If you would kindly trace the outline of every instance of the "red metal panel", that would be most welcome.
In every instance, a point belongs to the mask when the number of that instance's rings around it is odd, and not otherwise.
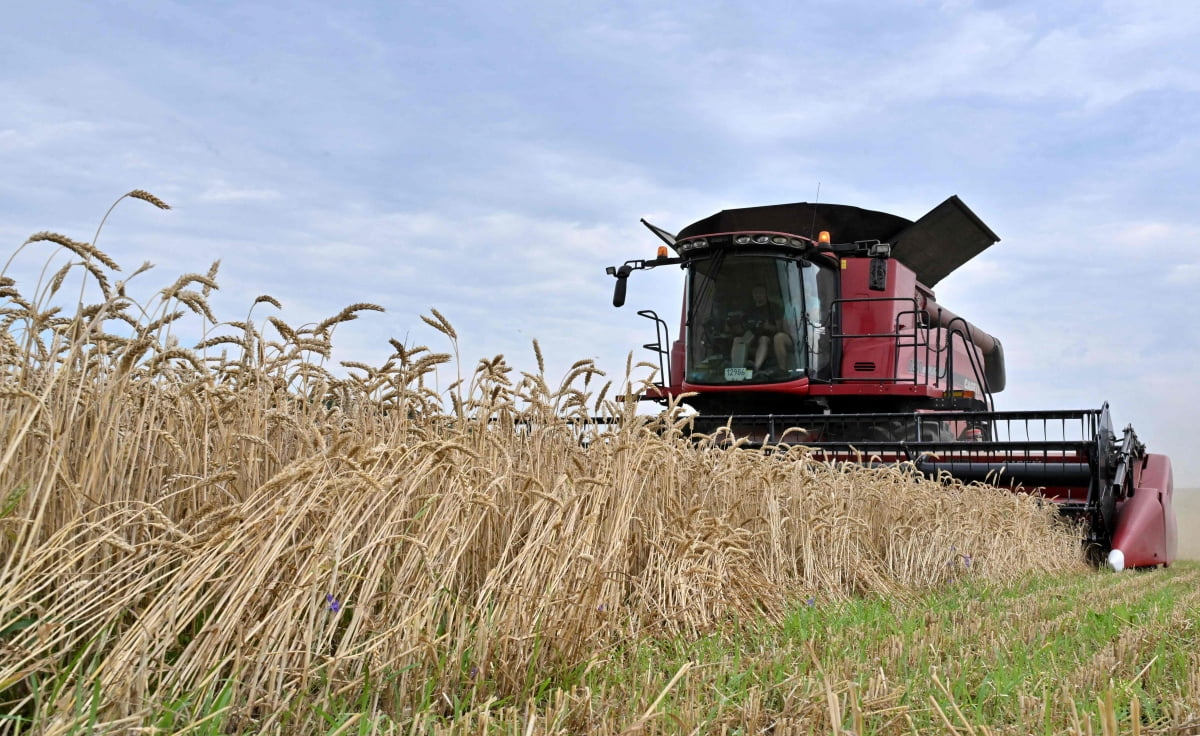
[[[1122,552],[1125,567],[1144,567],[1169,564],[1175,560],[1177,549],[1177,527],[1172,506],[1173,488],[1173,476],[1169,458],[1159,454],[1148,454],[1143,462],[1135,465],[1134,480],[1135,490],[1133,496],[1117,507],[1118,516],[1111,547]]]
[[[887,281],[885,290],[875,291],[869,289],[870,258],[842,258],[841,263],[841,299],[880,299],[897,298],[905,300],[881,303],[844,303],[842,333],[868,333],[881,334],[894,332],[898,313],[912,310],[916,307],[917,283],[912,271],[896,260],[887,260]]]
[[[670,361],[670,367],[669,386],[677,392],[681,391],[683,382],[685,363],[685,345],[682,337],[674,342],[671,350]],[[681,327],[680,336],[684,334]]]

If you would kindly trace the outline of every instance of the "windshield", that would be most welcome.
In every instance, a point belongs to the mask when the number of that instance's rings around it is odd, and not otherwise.
[[[821,377],[829,362],[827,325],[831,305],[835,297],[835,271],[804,261],[766,255],[719,255],[691,263],[689,269],[686,380],[691,383],[724,384],[779,382],[805,377]]]

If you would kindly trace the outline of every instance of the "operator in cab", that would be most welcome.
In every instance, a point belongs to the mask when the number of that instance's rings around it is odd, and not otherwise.
[[[795,344],[795,339],[786,328],[785,310],[782,304],[768,298],[766,286],[756,284],[751,291],[751,301],[742,312],[743,331],[734,338],[731,359],[732,364],[736,367],[745,366],[748,354],[753,354],[753,372],[759,373],[766,362],[772,347],[779,372],[784,373],[790,369],[788,358]]]

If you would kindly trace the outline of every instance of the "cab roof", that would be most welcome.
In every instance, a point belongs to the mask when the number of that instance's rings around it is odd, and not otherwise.
[[[815,239],[821,230],[829,231],[834,243],[875,240],[892,244],[892,256],[913,270],[921,283],[931,287],[1000,239],[956,196],[952,196],[914,222],[893,214],[846,205],[802,202],[724,210],[687,226],[678,233],[677,239],[727,232],[758,231],[783,232]]]

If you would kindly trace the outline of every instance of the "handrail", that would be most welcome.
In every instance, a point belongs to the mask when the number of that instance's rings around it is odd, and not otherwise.
[[[914,297],[853,297],[835,299],[832,303],[834,330],[831,335],[832,349],[838,369],[830,379],[835,383],[876,383],[880,381],[899,384],[928,385],[936,386],[943,382],[947,390],[954,390],[954,358],[953,341],[956,334],[962,341],[974,376],[980,387],[981,397],[988,409],[994,408],[993,397],[969,332],[970,324],[957,315],[945,325],[937,328],[936,339],[930,339],[935,327],[921,318],[930,316],[919,308]],[[852,341],[870,338],[891,338],[893,342],[892,370],[889,376],[864,378],[848,376],[842,359],[846,345]],[[859,302],[906,302],[912,307],[896,314],[891,332],[875,333],[847,333],[841,331],[844,323],[844,304]],[[901,349],[912,348],[914,365],[911,378],[900,376]],[[901,324],[911,316],[911,327]],[[933,373],[933,382],[929,381],[931,369]]]
[[[830,336],[833,347],[833,354],[838,370],[831,375],[831,382],[836,383],[863,383],[880,382],[879,378],[858,378],[845,375],[843,361],[844,343],[852,340],[874,338],[892,338],[898,347],[900,338],[910,336],[900,330],[898,315],[892,332],[880,333],[845,333],[841,331],[844,318],[842,306],[847,303],[870,302],[906,302],[911,305],[912,310],[904,310],[900,314],[914,313],[918,311],[916,300],[911,297],[852,297],[834,299],[831,306],[833,316],[834,330]],[[908,380],[901,381],[899,377],[898,351],[894,351],[893,360],[893,369],[890,377],[881,379],[895,384],[909,383]],[[914,319],[911,336],[914,344],[914,352],[921,343],[918,334],[918,320]],[[910,383],[917,384],[916,371]]]
[[[970,333],[971,324],[961,317],[954,317],[944,326],[948,332],[949,362],[948,379],[953,390],[953,356],[952,341],[956,333],[964,343],[964,348],[974,374],[983,394],[984,401],[989,409],[994,408],[994,400],[983,367],[977,360],[976,352],[971,348],[977,349]],[[957,322],[962,322],[965,332],[952,326]]]
[[[671,358],[669,348],[663,348],[664,343],[670,346],[669,329],[665,321],[660,318],[654,310],[644,309],[637,311],[638,315],[651,320],[655,322],[656,330],[656,341],[652,343],[646,343],[642,347],[658,355],[660,378],[654,385],[662,389],[670,382]]]

